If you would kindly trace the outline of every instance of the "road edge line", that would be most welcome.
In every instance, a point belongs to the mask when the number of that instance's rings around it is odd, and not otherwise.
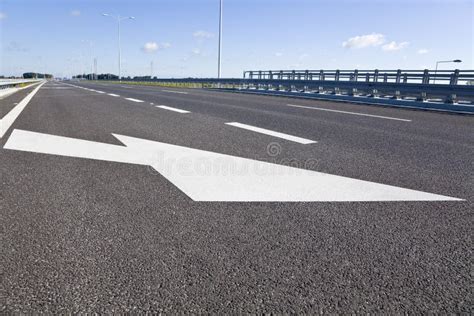
[[[46,82],[43,82],[18,103],[15,107],[6,114],[0,121],[0,139],[2,138],[13,124],[18,117],[34,96],[38,91]]]

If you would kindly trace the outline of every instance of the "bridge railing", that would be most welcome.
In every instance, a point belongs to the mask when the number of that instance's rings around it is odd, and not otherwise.
[[[357,100],[357,102],[374,102],[394,100],[398,103],[406,101],[415,101],[445,104],[457,104],[469,106],[469,111],[474,111],[474,70],[455,70],[451,71],[443,70],[436,71],[430,70],[339,70],[279,70],[277,71],[245,71],[243,78],[183,78],[179,79],[169,78],[139,79],[131,81],[180,87],[199,88],[212,88],[242,90],[247,90],[252,92],[261,91],[267,93],[293,95],[310,96],[322,99],[332,99]]]
[[[395,83],[399,84],[406,83],[433,84],[464,85],[468,83],[474,83],[474,70],[414,70],[403,70],[399,69],[395,70],[359,70],[267,70],[245,71],[242,78],[254,79],[283,80],[330,81],[367,82],[374,82]]]

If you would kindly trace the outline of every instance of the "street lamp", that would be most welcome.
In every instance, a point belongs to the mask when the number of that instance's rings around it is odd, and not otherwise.
[[[463,61],[459,59],[455,59],[455,60],[438,61],[436,62],[435,75],[434,82],[432,83],[436,83],[436,77],[439,63],[460,63]]]
[[[222,40],[222,25],[223,5],[223,0],[220,0],[219,15],[219,31],[218,50],[218,79],[220,79],[221,75],[221,60]]]
[[[119,72],[118,77],[120,82],[121,80],[121,21],[129,19],[134,19],[136,18],[132,16],[128,17],[121,17],[120,15],[116,16],[111,15],[106,13],[101,14],[106,17],[111,17],[117,20],[118,28],[118,68]]]
[[[90,55],[91,69],[91,74],[92,78],[90,79],[94,80],[94,76],[95,76],[93,68],[94,61],[93,60],[93,42],[89,40],[83,40],[80,42],[87,44],[89,44],[90,52],[89,50]]]

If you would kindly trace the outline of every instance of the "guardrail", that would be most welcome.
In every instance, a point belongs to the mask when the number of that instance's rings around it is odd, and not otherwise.
[[[395,83],[399,84],[406,83],[433,84],[439,84],[462,85],[468,82],[474,82],[474,70],[421,70],[403,70],[399,69],[395,70],[354,70],[271,70],[245,71],[242,78],[257,79],[299,80],[332,81],[369,82],[374,82]]]
[[[34,79],[0,79],[0,90],[10,88],[15,88],[25,83],[33,83],[41,81],[42,80]]]
[[[153,84],[195,88],[212,88],[230,90],[236,92],[256,93],[341,101],[404,107],[421,108],[442,111],[449,111],[461,113],[474,113],[474,70],[435,71],[427,70],[422,71],[410,70],[376,70],[372,71],[362,70],[347,71],[343,70],[327,71],[323,70],[315,71],[306,70],[302,71],[293,70],[287,71],[246,71],[243,78],[227,78],[223,79],[209,78],[189,78],[175,79],[171,78],[155,79],[143,79],[131,80],[138,82],[147,82]]]
[[[142,80],[138,81],[153,82],[160,84],[191,84],[195,87],[220,88],[243,90],[258,90],[286,92],[298,92],[309,94],[361,97],[384,98],[399,100],[433,101],[452,104],[461,103],[474,103],[474,85],[462,84],[453,77],[450,84],[430,83],[428,76],[423,83],[414,83],[403,80],[399,82],[392,82],[388,80],[388,73],[384,74],[384,80],[378,80],[377,76],[371,80],[358,81],[354,80],[343,80],[339,74],[339,80],[329,80],[327,76],[321,80],[313,78],[311,79],[263,78],[263,71],[260,78],[243,78],[217,79],[213,78],[155,79]],[[472,72],[474,80],[474,71],[464,71],[459,76],[464,80],[469,79]],[[445,72],[442,76],[446,78],[449,74]],[[457,75],[461,72],[451,72],[451,78],[453,73]],[[265,76],[270,76],[268,71]]]

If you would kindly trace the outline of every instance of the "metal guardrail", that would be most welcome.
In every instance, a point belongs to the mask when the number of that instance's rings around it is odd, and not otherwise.
[[[195,88],[215,88],[229,91],[265,94],[295,97],[392,106],[461,113],[474,114],[474,70],[435,71],[427,70],[422,71],[414,70],[356,70],[348,71],[344,70],[316,71],[307,70],[301,71],[294,70],[288,71],[245,71],[243,78],[183,78],[179,79],[169,78],[139,78],[126,81],[147,82],[165,86]]]
[[[357,72],[335,72],[323,71],[323,75],[319,72],[317,78],[307,70],[304,75],[296,71],[286,72],[269,78],[271,71],[260,72],[256,79],[254,75],[245,75],[243,79],[237,78],[224,79],[206,78],[162,79],[136,80],[166,84],[187,84],[191,87],[220,88],[244,90],[260,90],[282,92],[299,92],[307,94],[330,95],[341,96],[382,98],[400,100],[433,101],[451,104],[462,103],[474,104],[474,86],[467,84],[470,80],[474,80],[474,71],[457,71],[441,71],[436,80],[450,78],[449,84],[431,82],[432,78],[429,71],[424,71],[422,77],[419,71],[397,71],[391,74],[386,71],[368,73],[364,71],[358,74],[365,74],[365,80],[358,80]],[[422,78],[419,83],[409,81]],[[467,82],[464,84],[459,84],[460,79]],[[244,74],[256,73],[248,71]],[[343,80],[348,77],[352,80]],[[287,77],[291,72],[291,78]],[[331,81],[331,75],[335,77]],[[391,81],[394,76],[395,82]]]
[[[439,84],[462,85],[474,81],[474,70],[421,70],[403,70],[399,69],[395,70],[359,70],[271,70],[245,71],[242,78],[255,79],[283,80],[338,81],[363,82],[374,82],[395,83],[399,84],[406,83],[433,84]]]
[[[32,83],[37,82],[42,80],[32,79],[0,79],[0,90],[10,88],[15,88],[22,84],[27,83]]]

